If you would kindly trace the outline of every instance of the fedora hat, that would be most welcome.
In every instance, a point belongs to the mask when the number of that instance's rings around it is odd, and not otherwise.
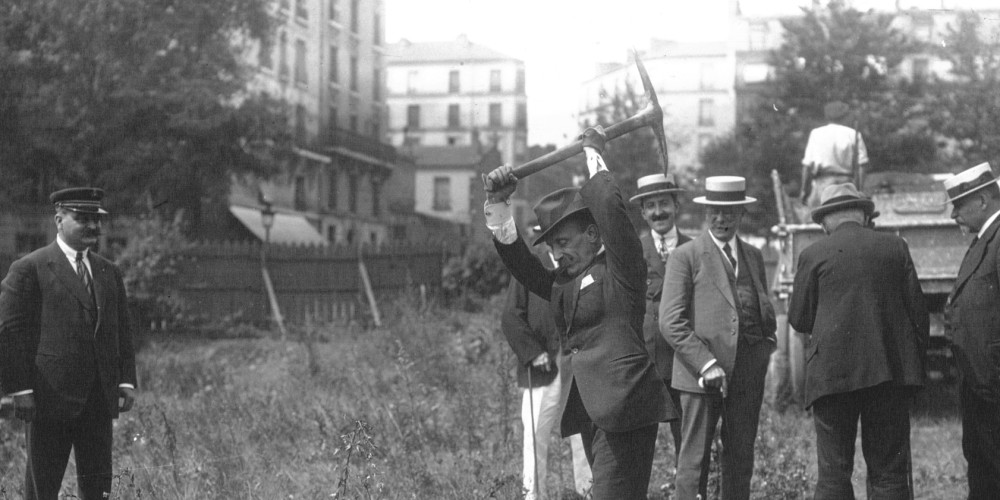
[[[853,183],[832,184],[825,188],[821,194],[821,205],[811,212],[811,219],[819,225],[825,216],[836,211],[852,208],[862,208],[867,216],[871,216],[874,211],[874,203],[869,199],[861,195]]]
[[[101,202],[104,196],[104,190],[99,188],[89,187],[77,187],[64,189],[54,192],[49,196],[50,200],[56,207],[74,211],[75,212],[105,215],[109,213],[101,207]]]
[[[740,205],[753,203],[757,201],[755,198],[746,196],[746,182],[744,177],[736,176],[716,176],[706,178],[705,183],[706,194],[691,200],[696,203],[708,205]]]
[[[945,203],[952,202],[987,186],[994,184],[998,181],[994,176],[989,163],[985,162],[965,170],[944,180],[944,187],[949,198]]]
[[[579,188],[572,187],[557,190],[540,199],[533,209],[537,217],[539,233],[532,244],[537,245],[542,242],[552,229],[567,218],[576,213],[585,211],[590,212],[581,197]]]
[[[637,181],[637,190],[635,195],[630,198],[629,202],[636,202],[645,197],[663,194],[672,194],[681,193],[686,190],[678,187],[674,175],[658,173],[641,177]]]
[[[848,115],[850,111],[849,105],[841,101],[828,102],[824,107],[824,117],[828,120],[838,120]]]

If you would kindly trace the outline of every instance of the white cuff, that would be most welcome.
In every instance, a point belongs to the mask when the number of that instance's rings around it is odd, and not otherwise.
[[[487,228],[492,232],[494,237],[502,244],[510,244],[517,240],[517,232],[511,209],[509,203],[505,202],[495,203],[491,204],[487,202],[484,205],[484,212]]]
[[[12,397],[17,396],[29,394],[33,394],[33,389],[26,389],[28,390],[17,391],[19,392],[10,393],[8,396]]]
[[[126,388],[135,389],[135,386],[132,384],[126,383],[122,383],[117,387],[122,388]]]
[[[586,157],[589,174],[591,178],[599,172],[608,170],[602,156],[596,149],[589,147],[585,147],[584,150]]]
[[[699,373],[703,375],[706,371],[716,364],[717,360],[716,359],[712,359],[703,366]]]

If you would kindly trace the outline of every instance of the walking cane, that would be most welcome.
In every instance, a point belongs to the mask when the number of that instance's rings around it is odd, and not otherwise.
[[[533,478],[534,477],[533,487],[536,492],[540,491],[538,480],[538,463],[536,439],[536,427],[533,406],[533,392],[532,373],[533,365],[529,364],[527,372],[528,380],[528,391],[531,430],[532,442]]]

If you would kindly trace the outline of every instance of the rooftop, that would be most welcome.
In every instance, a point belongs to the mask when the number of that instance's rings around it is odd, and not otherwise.
[[[517,59],[488,47],[469,41],[467,37],[463,35],[452,41],[414,42],[404,39],[396,43],[390,44],[387,49],[387,60],[390,65],[396,63],[414,63],[467,62],[516,61]]]

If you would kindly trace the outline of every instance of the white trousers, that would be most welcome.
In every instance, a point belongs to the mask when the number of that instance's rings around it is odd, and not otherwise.
[[[521,417],[524,431],[523,448],[523,487],[526,493],[525,500],[544,499],[548,460],[548,449],[553,428],[558,426],[563,411],[561,392],[569,389],[562,387],[561,377],[556,377],[553,382],[545,386],[523,390]],[[580,433],[570,437],[575,489],[581,496],[586,496],[592,486],[592,473],[586,457]],[[532,423],[532,409],[534,414],[533,419],[537,441],[533,448]],[[535,471],[536,459],[539,488],[535,489]]]

